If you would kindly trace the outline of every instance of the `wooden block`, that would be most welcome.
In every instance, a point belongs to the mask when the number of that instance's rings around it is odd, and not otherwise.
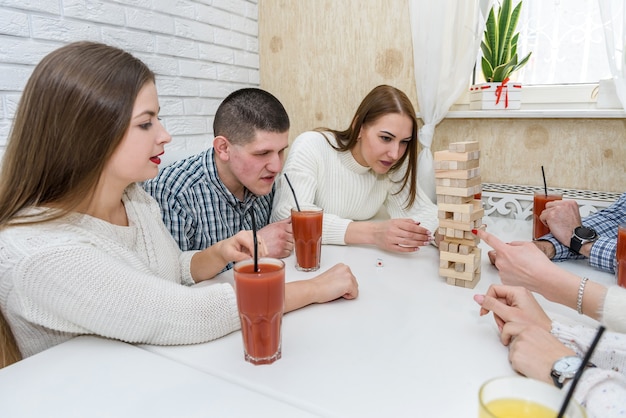
[[[442,194],[437,194],[437,205],[444,204],[452,204],[459,205],[466,204],[470,203],[474,201],[473,195],[471,196],[454,196]]]
[[[438,219],[449,219],[454,217],[454,215],[452,212],[448,212],[443,210],[438,210]]]
[[[479,142],[477,141],[461,141],[463,142],[458,142],[450,143],[449,146],[448,150],[455,152],[465,152],[470,151],[479,150]]]
[[[433,152],[434,161],[463,161],[478,160],[480,156],[480,151],[476,150],[465,152],[455,152],[447,150],[440,151]]]
[[[452,278],[447,278],[447,284],[454,285],[456,285],[456,279]]]
[[[461,238],[470,240],[468,239],[478,238],[470,231],[465,231],[463,237]],[[474,229],[478,229],[480,227],[476,225]]]
[[[442,240],[439,244],[439,250],[442,251],[448,251],[449,245],[450,243],[448,241]]]
[[[452,268],[440,268],[439,271],[439,275],[443,277],[458,279],[467,280],[472,280],[474,279],[474,275],[475,273],[471,271],[457,272]]]
[[[438,230],[441,235],[450,243],[454,242],[458,244],[460,242],[457,240],[463,240],[465,235],[467,231],[464,231],[459,229],[443,227],[440,227]]]
[[[434,161],[434,170],[466,170],[479,167],[479,159],[464,161]]]
[[[465,255],[470,254],[472,251],[473,247],[464,244],[460,244],[459,247],[459,253]]]
[[[435,169],[435,178],[463,179],[468,179],[480,176],[480,166],[475,168],[465,169],[466,170],[458,169],[453,170],[447,169]]]
[[[475,228],[472,223],[464,222],[459,222],[452,220],[444,219],[440,219],[439,222],[439,227],[450,228],[465,231],[470,231]],[[461,237],[463,236],[458,236]]]
[[[465,264],[463,263],[454,263],[454,268],[456,272],[465,272]]]
[[[482,225],[482,218],[478,219],[476,219],[471,221],[471,223],[473,227],[472,229],[477,229],[481,227]]]
[[[451,179],[447,178],[436,178],[435,181],[436,186],[450,186],[451,184]]]
[[[450,242],[448,244],[448,252],[451,253],[458,253],[458,247],[459,247],[458,243]]]
[[[447,269],[452,267],[453,263],[447,260],[440,260],[439,265],[440,269],[441,268]]]
[[[480,209],[480,210],[473,213],[472,214],[455,212],[452,216],[452,220],[458,222],[463,222],[468,224],[474,221],[478,221],[482,226],[482,218],[484,214],[484,209]],[[449,215],[445,215],[447,216],[439,219],[450,219]],[[443,211],[438,211],[441,212]]]
[[[440,260],[443,260],[460,263],[463,263],[470,267],[468,270],[475,271],[476,267],[480,265],[480,256],[481,252],[480,248],[475,248],[471,253],[466,255],[458,253],[446,252],[440,252]]]
[[[472,198],[467,200],[468,202],[461,204],[447,204],[443,202],[437,204],[439,210],[450,212],[457,212],[471,214],[476,211],[480,211],[484,212],[481,201]]]
[[[436,186],[451,187],[460,188],[465,188],[481,184],[481,178],[482,177],[478,176],[468,179],[441,178],[435,178]]]
[[[480,280],[480,274],[478,273],[474,273],[474,277],[470,280],[462,280],[456,279],[457,286],[462,287],[473,289]]]
[[[479,244],[480,240],[478,237],[472,234],[473,238],[471,239],[457,238],[445,236],[443,239],[449,243],[453,242],[458,244],[461,245],[466,245],[469,247],[473,248],[477,246]],[[447,228],[443,228],[444,232]],[[446,235],[444,234],[440,232],[441,235]]]
[[[482,189],[481,184],[480,184],[469,187],[452,187],[436,186],[436,195],[456,196],[465,197],[471,197],[474,201],[473,197],[475,194],[480,193]]]

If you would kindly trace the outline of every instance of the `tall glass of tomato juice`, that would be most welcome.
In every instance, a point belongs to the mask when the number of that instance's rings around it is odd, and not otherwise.
[[[315,271],[320,268],[322,235],[323,215],[323,209],[318,208],[314,208],[298,210],[297,208],[291,208],[291,217],[293,233],[295,245],[296,265],[296,269],[300,271]]]
[[[543,191],[535,191],[533,199],[533,240],[536,240],[545,235],[550,233],[550,229],[540,220],[540,216],[545,208],[547,202],[557,200],[562,200],[562,193],[550,192],[546,193]]]
[[[254,268],[254,260],[246,260],[238,262],[234,265],[234,275],[238,308],[244,345],[244,359],[253,364],[270,364],[281,358],[281,329],[284,306],[285,272],[285,265],[282,260],[270,258],[259,258],[258,263],[258,272]]]

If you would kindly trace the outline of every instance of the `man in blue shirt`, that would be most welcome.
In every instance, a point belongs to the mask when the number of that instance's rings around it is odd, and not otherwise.
[[[534,242],[552,261],[558,261],[587,258],[591,266],[611,273],[615,273],[615,259],[617,243],[617,233],[619,224],[626,223],[626,194],[624,192],[616,202],[606,208],[581,219],[578,204],[573,200],[561,200],[549,202],[539,218],[549,226],[551,233],[544,236]],[[490,252],[489,256],[492,262],[495,263],[495,253]]]
[[[267,247],[270,257],[281,258],[289,256],[294,246],[290,219],[270,223],[271,208],[274,192],[274,181],[281,172],[288,143],[289,118],[281,102],[268,92],[255,88],[243,88],[232,93],[218,106],[213,125],[214,140],[212,147],[201,153],[176,162],[162,169],[156,178],[144,182],[144,189],[153,196],[161,206],[163,221],[182,250],[201,250],[234,235],[240,230],[252,230],[252,213],[254,213],[259,236]]]

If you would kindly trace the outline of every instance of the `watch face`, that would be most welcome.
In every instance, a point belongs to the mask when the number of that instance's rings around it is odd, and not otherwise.
[[[584,240],[590,240],[594,239],[597,236],[596,231],[588,227],[580,226],[576,228],[575,228],[574,232],[576,236]]]
[[[568,377],[573,377],[580,367],[582,363],[582,359],[578,357],[574,356],[569,356],[559,359],[554,365],[554,370],[563,376]]]

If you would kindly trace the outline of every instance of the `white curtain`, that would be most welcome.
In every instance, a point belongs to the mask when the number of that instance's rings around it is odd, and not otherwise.
[[[449,109],[469,86],[472,70],[476,61],[485,26],[485,22],[493,0],[409,0],[415,74],[419,112],[424,123],[419,133],[419,142],[423,146],[418,158],[418,177],[420,185],[432,201],[436,203],[433,157],[431,148],[435,127],[445,116]]]
[[[626,8],[621,0],[598,0],[604,31],[608,60],[616,90],[617,95],[624,109],[626,109],[626,57],[624,49],[626,48]]]

